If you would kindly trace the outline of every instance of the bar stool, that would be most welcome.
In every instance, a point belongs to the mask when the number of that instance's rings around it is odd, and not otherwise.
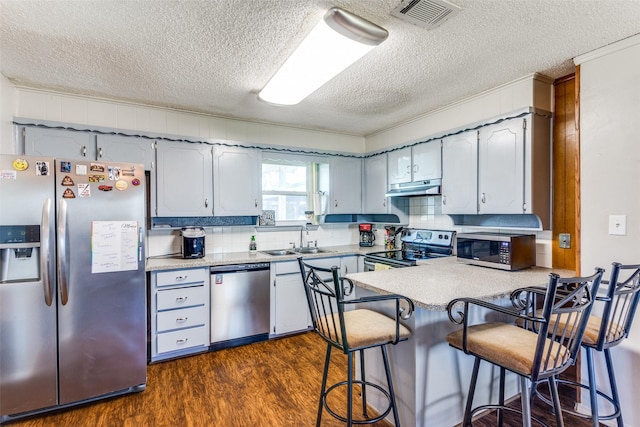
[[[564,411],[580,417],[591,418],[593,427],[599,426],[600,420],[616,419],[618,427],[624,427],[610,350],[622,342],[628,336],[640,298],[640,264],[632,265],[624,265],[613,262],[609,280],[601,282],[608,285],[606,296],[597,296],[594,308],[595,313],[590,316],[587,324],[582,343],[585,352],[588,375],[588,383],[584,384],[564,379],[556,379],[557,384],[568,384],[581,387],[589,391],[590,399],[591,414],[580,413],[564,408]],[[605,358],[611,395],[605,393],[597,388],[595,376],[593,351],[602,352]],[[599,415],[597,400],[598,395],[607,400],[613,407],[613,413],[603,416]],[[548,401],[541,396],[542,400]]]
[[[299,257],[298,259],[314,329],[327,343],[327,347],[316,425],[320,427],[323,408],[330,414],[350,426],[354,424],[372,424],[383,419],[392,411],[396,427],[400,426],[393,385],[388,359],[387,344],[394,345],[409,338],[412,332],[400,323],[400,319],[408,319],[414,311],[414,303],[409,299],[399,295],[384,295],[345,300],[344,297],[350,295],[353,290],[353,283],[348,279],[339,277],[337,267],[327,268],[315,267],[305,262]],[[387,389],[366,380],[365,371],[364,349],[380,347],[384,364],[387,383]],[[327,380],[332,348],[336,347],[347,355],[347,380],[336,383],[327,388]],[[367,388],[374,388],[384,395],[389,402],[388,407],[377,416],[370,418],[367,412]],[[327,396],[333,391],[342,386],[347,386],[346,418],[327,404]],[[366,308],[357,308],[357,304],[380,302],[392,300],[395,304],[395,317],[389,317]],[[362,399],[362,418],[353,419],[353,384],[359,385]],[[357,351],[360,355],[360,380],[353,380],[353,355]],[[345,312],[345,306],[354,305],[354,309]]]
[[[530,403],[538,383],[549,382],[557,426],[564,426],[556,383],[553,379],[573,363],[578,352],[597,290],[603,273],[603,269],[596,269],[596,273],[587,277],[563,278],[551,273],[547,289],[536,287],[522,288],[511,293],[512,307],[504,307],[481,300],[466,298],[453,299],[448,305],[448,312],[451,322],[462,324],[463,328],[451,333],[445,338],[451,346],[475,357],[474,365],[464,415],[463,426],[471,426],[473,413],[487,409],[497,409],[498,425],[503,425],[503,411],[521,412],[523,426],[531,427],[531,420],[544,424],[531,416]],[[498,403],[472,407],[481,359],[500,367],[500,390]],[[521,327],[513,323],[497,322],[469,325],[471,306],[482,307],[520,321],[528,325],[535,324],[535,328]],[[520,377],[522,411],[505,406],[504,397],[505,371],[513,372]],[[537,313],[538,303],[542,298],[543,304],[541,314]],[[531,396],[527,380],[531,381]]]

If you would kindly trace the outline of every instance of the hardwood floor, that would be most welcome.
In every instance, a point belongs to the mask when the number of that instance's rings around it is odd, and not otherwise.
[[[289,337],[155,364],[148,366],[148,382],[146,391],[54,413],[8,423],[10,427],[79,427],[83,426],[102,427],[176,426],[201,427],[251,427],[255,426],[288,427],[315,426],[317,403],[326,346],[324,341],[312,332]],[[329,383],[343,380],[346,369],[346,356],[333,351]],[[324,411],[322,426],[343,426]],[[566,419],[566,426],[590,427],[590,421]],[[344,397],[337,396],[331,401],[336,409],[343,407]],[[478,421],[475,425],[482,426],[495,424]],[[378,422],[376,426],[388,426],[387,422]],[[505,424],[511,426],[520,425],[519,421]],[[541,410],[537,405],[536,414]]]

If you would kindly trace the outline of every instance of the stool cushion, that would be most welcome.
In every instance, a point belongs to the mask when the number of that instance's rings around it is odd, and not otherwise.
[[[593,315],[589,317],[589,319],[585,331],[582,342],[584,345],[595,346],[597,343],[603,318]],[[623,327],[613,321],[609,326],[605,338],[605,342],[611,342],[616,341],[622,338],[625,332]]]
[[[584,334],[582,344],[587,346],[596,347],[598,339],[602,322],[602,318],[592,314],[589,318]],[[623,327],[621,327],[618,323],[612,322],[609,326],[605,340],[607,343],[619,340],[623,337],[625,332]],[[567,318],[567,314],[560,315],[561,322],[560,327],[563,328]],[[555,324],[555,316],[550,321],[550,329],[553,329]],[[521,327],[523,327],[524,323],[521,319],[517,319],[516,324]],[[542,316],[542,310],[537,310],[537,316]]]
[[[509,370],[525,376],[531,375],[538,338],[538,334],[511,324],[494,322],[476,325],[467,327],[467,351],[497,365],[502,366]],[[548,340],[545,344],[545,356],[551,345],[550,366],[540,366],[540,373],[561,366],[569,360],[570,354],[567,348],[559,343]],[[463,350],[463,329],[448,334],[446,340],[454,347]]]
[[[345,330],[349,348],[354,348],[367,347],[375,345],[380,345],[392,342],[396,339],[396,321],[389,317],[380,313],[367,309],[357,309],[344,312]],[[331,336],[332,339],[343,345],[341,336],[335,337],[333,331],[333,324],[334,321],[339,331],[339,317],[337,312],[329,322],[329,326],[330,332],[325,330],[327,322],[325,318],[319,319],[318,322],[321,334]],[[411,335],[411,331],[400,323],[399,328],[400,339],[406,339]]]

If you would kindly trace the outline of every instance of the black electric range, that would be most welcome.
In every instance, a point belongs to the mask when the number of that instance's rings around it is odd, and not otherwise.
[[[451,256],[453,252],[453,244],[455,231],[445,230],[411,229],[404,229],[401,236],[402,248],[397,250],[374,252],[366,254],[364,259],[365,265],[365,271],[374,271],[377,263],[386,266],[394,268],[406,267],[416,265],[417,261],[431,258]]]

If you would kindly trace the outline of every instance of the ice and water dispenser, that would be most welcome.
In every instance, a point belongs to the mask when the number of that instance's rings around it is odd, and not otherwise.
[[[0,227],[0,283],[32,281],[40,280],[40,225],[4,225]]]

